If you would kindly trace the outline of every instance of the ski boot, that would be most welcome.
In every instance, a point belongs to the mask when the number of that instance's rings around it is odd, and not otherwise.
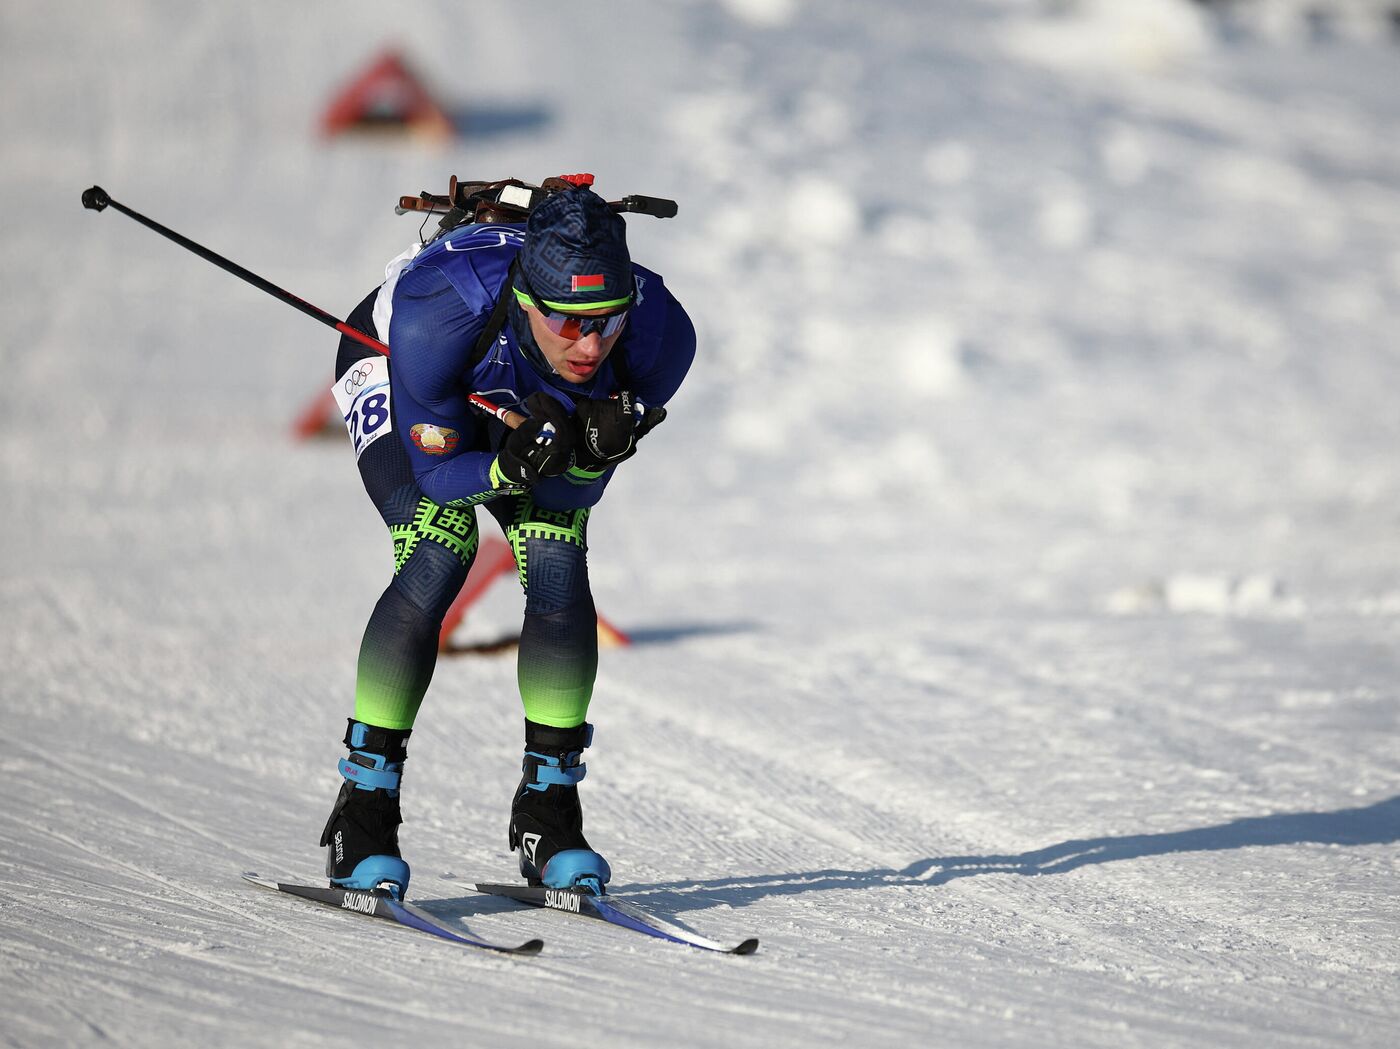
[[[394,730],[371,726],[350,719],[345,742],[352,752],[338,764],[345,779],[319,843],[328,848],[326,872],[332,886],[367,891],[381,890],[401,900],[409,884],[410,868],[401,858],[397,841],[398,827],[401,822],[399,790],[409,730]]]
[[[510,849],[518,849],[521,874],[530,885],[603,894],[611,873],[607,861],[590,847],[582,832],[582,816],[576,784],[584,778],[586,767],[580,760],[583,751],[592,741],[592,725],[586,724],[562,729],[527,721],[524,774],[513,801],[509,831]]]

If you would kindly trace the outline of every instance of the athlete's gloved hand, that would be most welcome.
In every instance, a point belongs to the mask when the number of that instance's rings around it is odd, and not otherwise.
[[[531,485],[542,479],[561,475],[573,465],[575,444],[573,420],[558,401],[544,393],[535,393],[526,399],[525,406],[530,414],[526,421],[508,435],[499,452],[493,470],[513,485]]]
[[[601,400],[585,398],[578,401],[575,413],[576,458],[578,469],[598,471],[621,462],[635,453],[637,441],[666,418],[666,410],[660,407],[648,408],[634,398],[629,391],[620,391],[616,397]]]

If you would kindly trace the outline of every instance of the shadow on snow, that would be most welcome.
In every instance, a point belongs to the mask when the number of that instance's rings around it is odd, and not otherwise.
[[[1346,846],[1390,844],[1400,840],[1400,800],[1400,795],[1368,806],[1329,812],[1302,812],[1243,818],[1219,825],[1177,831],[1077,839],[1022,853],[931,857],[901,867],[858,870],[828,869],[786,874],[727,877],[705,881],[653,883],[638,887],[615,886],[618,892],[643,901],[648,898],[669,912],[696,909],[721,904],[742,906],[762,898],[825,890],[895,886],[937,886],[960,878],[993,874],[1032,876],[1059,874],[1090,865],[1179,853],[1223,851],[1243,848],[1311,844]]]
[[[694,637],[717,636],[746,633],[761,629],[757,621],[726,621],[722,622],[686,622],[635,629],[627,632],[632,646],[668,644]],[[509,633],[490,640],[467,642],[450,642],[440,653],[447,656],[480,655],[497,655],[515,652],[519,644],[519,633]]]

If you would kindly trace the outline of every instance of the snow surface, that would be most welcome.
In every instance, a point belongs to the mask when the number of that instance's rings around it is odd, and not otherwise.
[[[1187,3],[1054,5],[936,0],[553,3],[14,3],[0,9],[3,344],[0,431],[4,807],[0,807],[0,1042],[21,1046],[948,1046],[1386,1046],[1400,1044],[1400,748],[1396,738],[1400,629],[1400,52],[1374,34],[1312,39],[1225,31]],[[347,312],[415,233],[393,201],[448,179],[594,170],[605,193],[649,192],[682,201],[675,221],[631,220],[635,256],[664,272],[697,319],[703,350],[687,387],[594,517],[592,566],[599,607],[639,642],[603,657],[586,800],[592,841],[614,859],[615,887],[718,939],[763,938],[753,958],[716,957],[472,895],[459,882],[510,878],[505,807],[518,770],[519,714],[511,655],[445,658],[414,737],[403,839],[425,907],[487,936],[548,940],[537,960],[498,960],[247,888],[240,871],[314,880],[363,623],[391,568],[390,548],[342,441],[293,443],[287,425],[331,369],[334,335],[116,214],[81,211],[77,196],[92,183],[333,312]],[[392,41],[470,121],[462,142],[315,139],[314,121],[337,86]],[[517,623],[520,595],[502,584],[462,628],[461,641],[496,638]]]

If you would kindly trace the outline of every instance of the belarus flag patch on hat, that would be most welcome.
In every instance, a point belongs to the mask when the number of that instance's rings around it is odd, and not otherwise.
[[[587,290],[600,290],[605,287],[604,274],[593,274],[591,275],[573,275],[571,279],[571,290],[575,292]]]

